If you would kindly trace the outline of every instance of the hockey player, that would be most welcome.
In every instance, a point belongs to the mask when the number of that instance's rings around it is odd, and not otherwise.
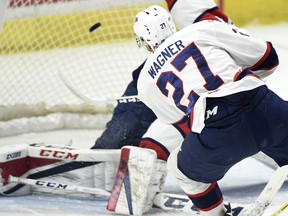
[[[230,208],[225,209],[221,191],[217,183],[234,164],[261,151],[273,158],[281,166],[288,164],[288,108],[287,103],[270,90],[267,87],[263,79],[271,74],[277,68],[278,60],[276,52],[271,43],[264,40],[255,38],[231,25],[229,25],[217,16],[211,17],[206,20],[190,25],[176,33],[176,27],[170,14],[164,9],[158,6],[153,6],[137,14],[134,25],[134,30],[138,45],[144,47],[151,52],[139,76],[138,83],[138,95],[143,102],[148,105],[162,122],[173,125],[188,121],[188,125],[191,130],[185,138],[180,148],[176,148],[170,155],[168,161],[169,170],[174,174],[180,186],[204,216],[215,216],[232,215]]]
[[[186,122],[172,126],[163,124],[158,120],[153,112],[142,102],[137,103],[122,103],[117,105],[115,109],[111,120],[107,123],[106,128],[100,137],[96,140],[95,145],[90,148],[95,149],[119,149],[125,145],[138,146],[144,148],[156,150],[158,159],[164,160],[166,161],[171,151],[181,144],[184,138],[189,131]],[[214,0],[178,0],[176,1],[166,0],[167,6],[174,18],[178,28],[183,28],[188,25],[196,22],[217,16],[226,22],[231,24],[230,20],[219,8],[215,3]],[[132,74],[133,80],[129,84],[123,96],[138,95],[137,84],[138,76],[144,64],[143,62]]]
[[[96,140],[95,145],[90,148],[95,149],[118,149],[128,144],[134,146],[138,146],[147,148],[151,148],[157,151],[160,159],[166,159],[169,155],[169,150],[165,147],[172,145],[170,149],[174,149],[175,145],[175,140],[167,139],[165,141],[153,136],[164,137],[169,133],[178,134],[180,143],[188,130],[185,124],[172,126],[168,127],[164,125],[159,127],[159,121],[157,121],[154,113],[142,102],[137,103],[126,103],[118,104],[114,110],[112,118],[108,123],[105,130],[100,137]],[[230,19],[223,13],[215,3],[214,0],[173,0],[166,0],[167,6],[173,17],[178,28],[181,29],[190,24],[216,16],[222,19],[226,22],[231,23]],[[138,95],[137,84],[138,77],[144,63],[132,72],[133,79],[131,83],[129,83],[123,95],[124,96]],[[161,133],[155,133],[156,128],[162,127],[167,128]],[[155,126],[151,123],[156,120]],[[144,133],[148,130],[148,134]]]
[[[189,133],[189,129],[187,125],[187,121],[183,121],[182,124],[169,125],[161,123],[147,106],[141,102],[136,103],[128,103],[118,104],[114,111],[113,116],[102,135],[97,139],[92,149],[118,149],[126,145],[138,146],[144,148],[156,150],[158,159],[157,173],[152,181],[153,183],[148,186],[151,190],[142,195],[149,197],[144,204],[144,208],[139,210],[138,212],[144,213],[149,210],[152,204],[152,200],[154,195],[161,190],[165,180],[166,172],[166,164],[165,162],[169,156],[171,151],[181,144],[186,135]],[[172,1],[166,1],[167,5],[174,17],[178,28],[183,28],[188,25],[202,20],[219,18],[228,23],[232,24],[230,20],[218,7],[213,0],[192,0],[188,1],[184,0]],[[138,95],[137,84],[138,77],[144,63],[133,72],[133,80],[128,86],[123,96]],[[110,179],[110,182],[105,182],[106,186],[105,188],[109,190],[114,182],[112,177],[107,177],[104,179]],[[103,173],[99,172],[99,177],[95,179],[103,180]],[[119,212],[117,208],[112,208],[111,211]],[[98,186],[100,187],[104,184],[99,182]],[[98,166],[103,166],[108,167],[104,163]],[[104,175],[110,175],[106,171]],[[125,209],[124,211],[120,211],[120,213],[125,213]]]
[[[182,124],[168,125],[164,124],[159,121],[151,110],[151,109],[141,102],[136,103],[126,103],[118,104],[115,109],[111,121],[109,121],[106,128],[100,137],[96,141],[92,149],[119,149],[124,146],[128,145],[151,149],[157,152],[157,174],[153,175],[153,183],[148,186],[150,189],[144,196],[148,197],[143,209],[138,209],[141,214],[147,212],[152,205],[152,200],[155,194],[161,190],[165,181],[166,171],[166,161],[172,151],[181,144],[189,129],[185,120]],[[171,1],[167,0],[167,6],[175,18],[178,28],[183,28],[189,24],[217,16],[226,22],[232,24],[229,19],[219,8],[213,0],[185,0]],[[133,80],[128,86],[123,96],[138,95],[137,84],[138,77],[144,63],[133,72]],[[99,176],[94,178],[99,180],[98,187],[101,187],[105,183],[100,180],[106,179],[105,184],[105,189],[111,190],[113,185],[113,172],[105,172],[106,177],[103,179],[103,173],[97,172]],[[106,167],[112,164],[107,165],[105,163],[97,165]],[[112,208],[111,211],[118,211]],[[112,174],[112,177],[107,176]],[[120,212],[125,214],[125,211]]]

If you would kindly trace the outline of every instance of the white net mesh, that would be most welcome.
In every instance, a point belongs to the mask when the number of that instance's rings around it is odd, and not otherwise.
[[[110,113],[112,109],[106,106],[94,106],[85,103],[73,94],[63,83],[59,76],[58,72],[63,73],[70,82],[83,93],[96,98],[110,98],[121,96],[131,79],[131,72],[143,62],[147,54],[143,50],[139,50],[134,40],[132,25],[137,12],[149,5],[156,4],[165,5],[163,0],[124,0],[118,1],[110,0],[10,0],[6,9],[0,39],[0,118],[1,124],[6,125],[12,120],[24,118],[33,118],[55,113],[70,113],[87,114]],[[90,33],[89,28],[97,22],[101,23],[101,27]]]

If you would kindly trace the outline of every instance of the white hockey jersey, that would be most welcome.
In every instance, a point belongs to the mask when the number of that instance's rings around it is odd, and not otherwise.
[[[152,109],[159,119],[161,121],[168,124],[174,124],[180,121],[185,116],[190,116],[191,130],[195,132],[200,133],[204,127],[204,121],[206,102],[205,97],[219,97],[255,88],[266,84],[258,76],[263,77],[272,73],[275,69],[278,62],[278,57],[275,65],[271,59],[270,52],[276,53],[272,46],[264,40],[255,38],[239,31],[235,26],[227,24],[223,22],[207,20],[191,25],[172,35],[156,49],[154,53],[149,56],[140,74],[138,81],[138,95],[143,102]],[[250,68],[254,70],[253,74],[245,68]]]
[[[216,5],[214,0],[166,0],[169,9],[175,23],[178,28],[181,29],[187,26],[188,25],[192,24],[206,15],[206,12],[209,12],[210,15],[215,13],[215,15],[218,15],[222,18],[224,19],[226,18],[222,17],[224,14],[219,15],[219,11],[216,9],[217,5]]]

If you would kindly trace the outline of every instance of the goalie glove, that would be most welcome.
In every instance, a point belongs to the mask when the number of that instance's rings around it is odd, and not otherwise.
[[[107,206],[107,210],[117,213],[128,215],[142,215],[151,209],[153,199],[156,193],[161,191],[166,178],[166,162],[161,160],[157,160],[156,152],[152,150],[129,146],[124,146],[121,151],[121,156],[118,170],[116,176],[114,186],[109,200]]]
[[[98,187],[100,183],[105,190],[110,184],[110,190],[111,190],[117,168],[111,165],[107,166],[103,172],[97,171],[96,166],[99,164],[109,164],[118,163],[120,156],[120,150],[102,150],[78,149],[66,146],[46,145],[43,143],[34,143],[32,144],[19,144],[0,147],[0,194],[7,196],[11,196],[28,195],[34,193],[46,193],[68,197],[87,198],[91,198],[102,199],[102,196],[79,192],[63,190],[52,190],[48,187],[41,187],[33,185],[32,186],[9,182],[8,179],[10,175],[16,177],[38,179],[51,182],[59,182],[87,187]],[[102,180],[96,181],[95,176],[102,176]],[[94,176],[94,170],[98,174]],[[103,197],[107,200],[106,196]]]

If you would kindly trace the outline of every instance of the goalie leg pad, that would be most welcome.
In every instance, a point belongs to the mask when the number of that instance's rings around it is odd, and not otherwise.
[[[157,157],[155,151],[131,146],[124,146],[121,151],[121,156],[118,170],[116,176],[114,186],[109,200],[107,205],[107,209],[114,212],[127,215],[142,215],[147,208],[145,207],[148,199],[148,190],[152,177],[155,172]]]
[[[162,191],[164,186],[167,175],[167,162],[163,160],[159,160],[159,158],[156,163],[156,169],[153,174],[149,185],[148,187],[148,191],[146,201],[145,207],[143,212],[145,213],[149,211],[152,208],[153,204],[153,200],[156,194]]]
[[[118,163],[114,162],[102,162],[94,166],[94,187],[97,188],[103,189],[111,192],[114,184],[115,177],[117,170],[119,162]]]

